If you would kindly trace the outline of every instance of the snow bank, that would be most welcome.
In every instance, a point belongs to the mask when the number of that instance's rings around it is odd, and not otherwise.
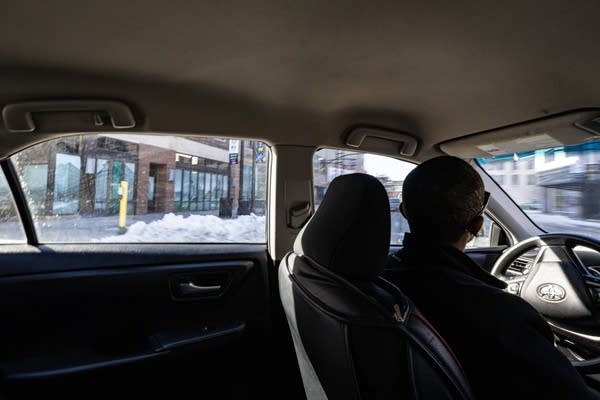
[[[253,214],[246,216],[239,216],[234,219],[224,219],[211,215],[193,215],[186,217],[170,213],[165,215],[162,219],[150,222],[136,222],[130,226],[125,234],[106,237],[99,240],[101,242],[115,243],[154,242],[205,243],[221,243],[225,242],[246,243],[265,243],[266,223],[265,216],[257,216]]]
[[[526,211],[529,217],[535,222],[543,226],[549,224],[555,224],[563,226],[572,228],[579,227],[583,227],[600,228],[600,221],[596,220],[586,220],[576,219],[563,215],[549,214],[534,212]]]

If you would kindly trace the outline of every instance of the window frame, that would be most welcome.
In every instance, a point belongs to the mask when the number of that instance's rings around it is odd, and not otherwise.
[[[313,204],[313,207],[316,207],[316,199],[314,198],[315,192],[322,188],[315,185],[315,172],[317,165],[315,158],[317,152],[324,149],[329,150],[338,150],[348,152],[358,153],[383,157],[414,165],[415,167],[420,164],[413,160],[409,160],[388,155],[379,154],[366,151],[362,151],[357,149],[349,149],[345,148],[320,146],[314,150],[311,161],[312,180],[313,184],[311,190],[311,196]],[[485,212],[486,217],[494,224],[498,226],[503,231],[508,242],[508,245],[500,244],[490,244],[489,246],[477,247],[470,247],[465,250],[472,251],[476,251],[480,249],[492,249],[496,247],[512,246],[515,242],[515,236],[507,226],[501,222],[493,212],[488,209]],[[390,243],[390,248],[397,248],[403,245],[400,243]],[[501,163],[502,168],[497,170],[503,175],[502,172],[506,171],[504,168],[505,163]],[[477,163],[477,164],[487,175],[487,172]],[[496,181],[492,177],[492,181],[497,185]],[[326,187],[331,183],[330,181]]]
[[[324,195],[331,182],[330,180],[325,187],[315,185],[315,174],[320,166],[317,162],[317,153],[322,150],[331,150],[349,153],[354,153],[366,155],[370,155],[382,157],[412,165],[415,167],[419,164],[412,160],[394,157],[390,155],[384,155],[358,149],[352,149],[336,147],[330,147],[322,146],[315,148],[312,154],[310,167],[311,169],[312,186],[310,192],[311,199],[313,205],[313,209],[316,209],[317,205],[315,193],[322,190]],[[403,246],[401,242],[391,243],[392,237],[390,237],[390,248]],[[408,226],[408,222],[404,216],[400,216],[406,223]],[[409,232],[408,228],[404,233]]]
[[[25,194],[19,180],[17,172],[9,157],[6,158],[0,161],[0,167],[9,187],[18,218],[25,236],[25,241],[23,242],[13,243],[16,244],[35,245],[39,244],[36,230],[33,222],[33,218],[26,200]]]

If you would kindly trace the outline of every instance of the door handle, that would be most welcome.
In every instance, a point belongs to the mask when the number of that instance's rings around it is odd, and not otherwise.
[[[229,268],[207,268],[203,270],[200,267],[198,270],[178,273],[169,277],[169,285],[171,296],[174,301],[189,301],[215,299],[226,295],[230,288],[234,278],[234,271]]]
[[[214,285],[206,286],[194,284],[193,282],[179,282],[179,289],[182,296],[199,296],[212,294],[216,293],[220,291],[223,285]]]

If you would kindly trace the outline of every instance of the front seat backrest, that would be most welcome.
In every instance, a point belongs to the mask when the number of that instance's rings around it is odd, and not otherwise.
[[[383,398],[406,399],[472,399],[471,391],[458,362],[440,336],[418,312],[408,299],[392,284],[378,276],[386,265],[390,235],[390,221],[388,197],[381,183],[371,175],[353,174],[339,177],[332,182],[318,210],[296,238],[294,251],[284,256],[279,269],[279,285],[281,298],[291,331],[305,389],[308,399],[374,399]]]

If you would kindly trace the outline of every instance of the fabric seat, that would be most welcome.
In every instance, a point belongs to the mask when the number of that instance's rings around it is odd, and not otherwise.
[[[292,252],[284,256],[279,269],[279,285],[281,298],[291,331],[306,393],[308,399],[374,399],[383,398],[406,399],[472,399],[471,390],[459,363],[441,337],[399,289],[379,276],[387,260],[390,236],[390,214],[387,194],[381,183],[371,175],[353,174],[339,177],[332,182],[317,212],[298,235]]]

